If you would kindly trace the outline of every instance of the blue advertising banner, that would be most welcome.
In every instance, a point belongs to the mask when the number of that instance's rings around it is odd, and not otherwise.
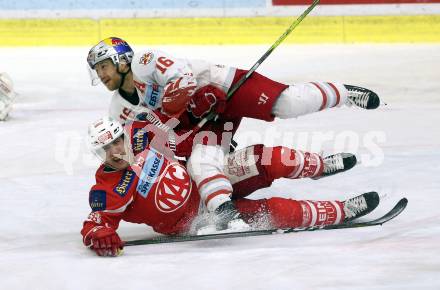
[[[14,0],[6,0],[4,1],[0,1],[0,9],[13,10],[34,10],[45,9],[52,10],[97,9],[174,9],[172,8],[180,9],[184,8],[188,9],[195,8],[201,9],[212,8],[247,8],[266,7],[266,0],[189,0],[185,1],[171,0],[137,0],[129,1],[123,0],[101,1],[77,0],[63,0],[59,1],[43,0],[38,1],[32,0],[22,0],[18,1]]]

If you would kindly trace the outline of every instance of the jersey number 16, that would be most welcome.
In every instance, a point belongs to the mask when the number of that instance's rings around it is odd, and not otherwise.
[[[167,57],[159,57],[156,63],[156,68],[163,74],[165,74],[166,70],[172,65],[174,64],[174,61],[171,60],[166,58]]]

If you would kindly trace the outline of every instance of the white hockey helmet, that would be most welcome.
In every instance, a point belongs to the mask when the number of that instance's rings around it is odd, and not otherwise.
[[[89,127],[88,130],[89,145],[91,150],[101,161],[105,162],[106,155],[104,147],[110,144],[118,138],[124,134],[123,126],[117,121],[110,117],[104,117],[92,123]]]
[[[92,85],[96,85],[99,83],[99,79],[96,73],[95,69],[95,65],[100,62],[107,59],[111,59],[113,63],[117,66],[121,63],[130,64],[132,61],[134,53],[133,51],[127,42],[120,38],[114,37],[110,37],[101,41],[97,44],[91,48],[88,54],[87,61],[89,66],[89,70],[92,82]]]

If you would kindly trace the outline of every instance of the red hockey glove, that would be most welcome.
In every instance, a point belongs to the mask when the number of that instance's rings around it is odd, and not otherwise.
[[[175,81],[167,84],[165,87],[165,90],[162,101],[162,112],[167,115],[171,117],[178,118],[185,110],[188,103],[194,93],[196,88],[196,84],[194,80],[190,77],[181,77]]]
[[[95,251],[98,256],[111,256],[115,257],[120,255],[123,248],[123,243],[118,235],[115,230],[109,227],[97,226],[92,229],[90,233],[85,236],[84,244],[94,251]]]
[[[188,105],[188,111],[190,111],[195,118],[201,118],[212,110],[218,114],[224,112],[226,105],[226,93],[220,89],[212,85],[208,85],[203,87],[196,91],[194,95],[191,99]]]

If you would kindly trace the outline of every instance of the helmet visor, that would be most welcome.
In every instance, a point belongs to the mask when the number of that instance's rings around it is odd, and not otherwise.
[[[101,81],[95,69],[93,69],[89,66],[87,66],[91,83],[92,86],[96,86],[101,83]]]

